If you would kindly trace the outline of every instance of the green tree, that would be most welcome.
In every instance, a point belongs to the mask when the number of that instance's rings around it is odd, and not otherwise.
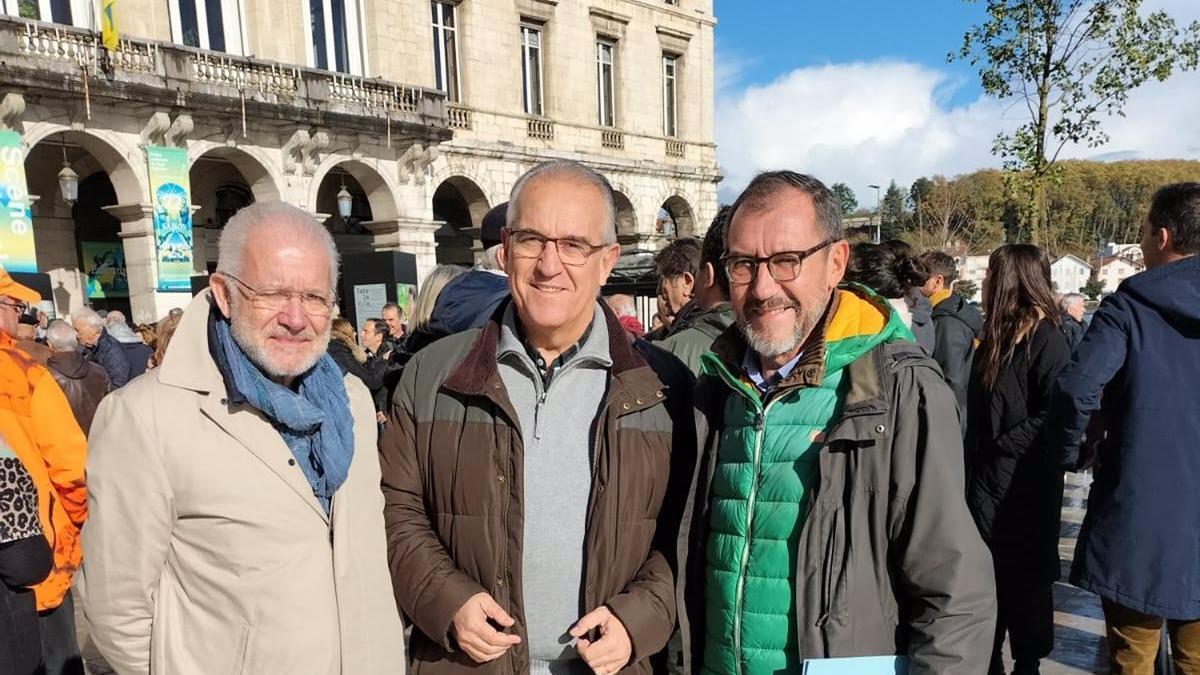
[[[880,229],[882,241],[898,238],[905,231],[911,228],[911,215],[907,209],[907,199],[904,193],[893,180],[884,194],[880,206]]]
[[[1109,140],[1101,125],[1105,117],[1122,114],[1129,92],[1152,78],[1162,82],[1175,71],[1195,69],[1200,58],[1200,20],[1181,31],[1167,13],[1160,11],[1142,15],[1141,0],[986,0],[987,19],[968,30],[958,51],[947,58],[961,58],[978,67],[983,91],[996,98],[1024,104],[1023,122],[1014,130],[997,135],[992,152],[1002,157],[1010,190],[1016,195],[1021,216],[1019,237],[1040,244],[1046,213],[1046,189],[1057,180],[1056,161],[1067,143],[1098,147]]]
[[[915,180],[910,187],[909,192],[909,205],[912,210],[914,219],[919,230],[924,225],[924,221],[923,205],[928,202],[931,194],[934,188],[934,182],[930,178],[924,177],[920,177]]]
[[[979,290],[979,286],[974,280],[968,279],[963,279],[955,283],[953,290],[954,293],[969,301],[973,300],[976,294]]]
[[[1103,284],[1097,278],[1090,278],[1081,289],[1081,293],[1090,300],[1097,300],[1103,291]]]
[[[838,183],[831,184],[830,189],[839,200],[841,207],[842,216],[849,216],[855,212],[858,208],[858,204],[857,199],[852,189],[844,183]]]

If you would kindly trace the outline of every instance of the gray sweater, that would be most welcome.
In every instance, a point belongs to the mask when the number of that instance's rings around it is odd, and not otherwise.
[[[611,361],[608,348],[609,336],[603,313],[597,304],[590,332],[577,351],[552,375],[548,389],[544,389],[541,376],[518,335],[514,307],[510,305],[504,316],[498,350],[499,372],[518,417],[524,449],[524,523],[522,549],[522,588],[532,674],[574,675],[591,672],[577,654],[568,631],[582,615],[583,553],[587,513],[592,481],[592,450],[595,421],[608,384]]]

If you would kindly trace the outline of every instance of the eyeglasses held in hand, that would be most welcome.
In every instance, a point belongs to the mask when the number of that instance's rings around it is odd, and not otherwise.
[[[573,266],[582,266],[596,253],[609,245],[594,245],[582,240],[571,238],[550,238],[532,230],[520,229],[511,229],[509,233],[509,248],[512,255],[519,258],[540,258],[547,244],[552,242],[555,246],[560,260],[563,264]]]
[[[271,289],[265,290],[256,289],[230,273],[223,271],[216,272],[235,282],[244,289],[246,296],[255,308],[271,311],[281,311],[292,297],[299,299],[305,313],[311,316],[322,317],[331,315],[334,302],[326,297],[312,293]]]
[[[752,283],[755,279],[761,265],[765,263],[772,278],[778,282],[789,282],[795,280],[800,273],[803,261],[808,257],[836,242],[839,239],[828,239],[810,248],[800,251],[787,251],[779,252],[767,257],[758,257],[734,255],[726,255],[722,259],[731,284],[744,285]]]

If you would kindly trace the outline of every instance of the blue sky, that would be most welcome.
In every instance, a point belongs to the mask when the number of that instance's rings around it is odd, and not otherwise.
[[[791,168],[817,175],[828,183],[846,182],[858,193],[860,204],[875,203],[871,183],[908,185],[917,177],[941,174],[948,177],[1000,164],[991,154],[992,143],[998,132],[1021,123],[1023,107],[983,97],[974,68],[962,61],[947,62],[946,53],[957,50],[967,27],[984,17],[984,0],[972,3],[959,0],[716,0],[716,133],[718,160],[726,176],[720,187],[721,200],[730,201],[757,170]],[[1130,98],[1124,118],[1114,118],[1105,124],[1111,143],[1098,149],[1067,147],[1062,156],[1085,158],[1200,158],[1200,74],[1192,72],[1138,89]],[[1183,25],[1200,17],[1200,0],[1144,0],[1145,9],[1166,9]]]
[[[715,12],[719,22],[716,34],[718,58],[727,55],[741,65],[736,82],[740,84],[765,84],[784,73],[798,67],[858,61],[905,60],[941,69],[956,76],[950,103],[963,103],[979,95],[977,79],[968,63],[957,61],[948,65],[946,58],[948,52],[957,50],[967,27],[984,15],[983,4],[952,0],[850,0],[846,2],[825,2],[817,0],[778,0],[772,1],[716,0]]]

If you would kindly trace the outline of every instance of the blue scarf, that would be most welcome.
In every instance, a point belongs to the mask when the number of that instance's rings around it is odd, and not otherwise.
[[[262,413],[274,426],[284,439],[326,513],[330,515],[333,495],[346,480],[354,452],[353,421],[341,370],[327,353],[309,371],[298,377],[298,391],[294,391],[273,381],[254,365],[233,339],[228,322],[215,314],[210,320],[210,350],[225,380],[231,403],[247,403]]]

